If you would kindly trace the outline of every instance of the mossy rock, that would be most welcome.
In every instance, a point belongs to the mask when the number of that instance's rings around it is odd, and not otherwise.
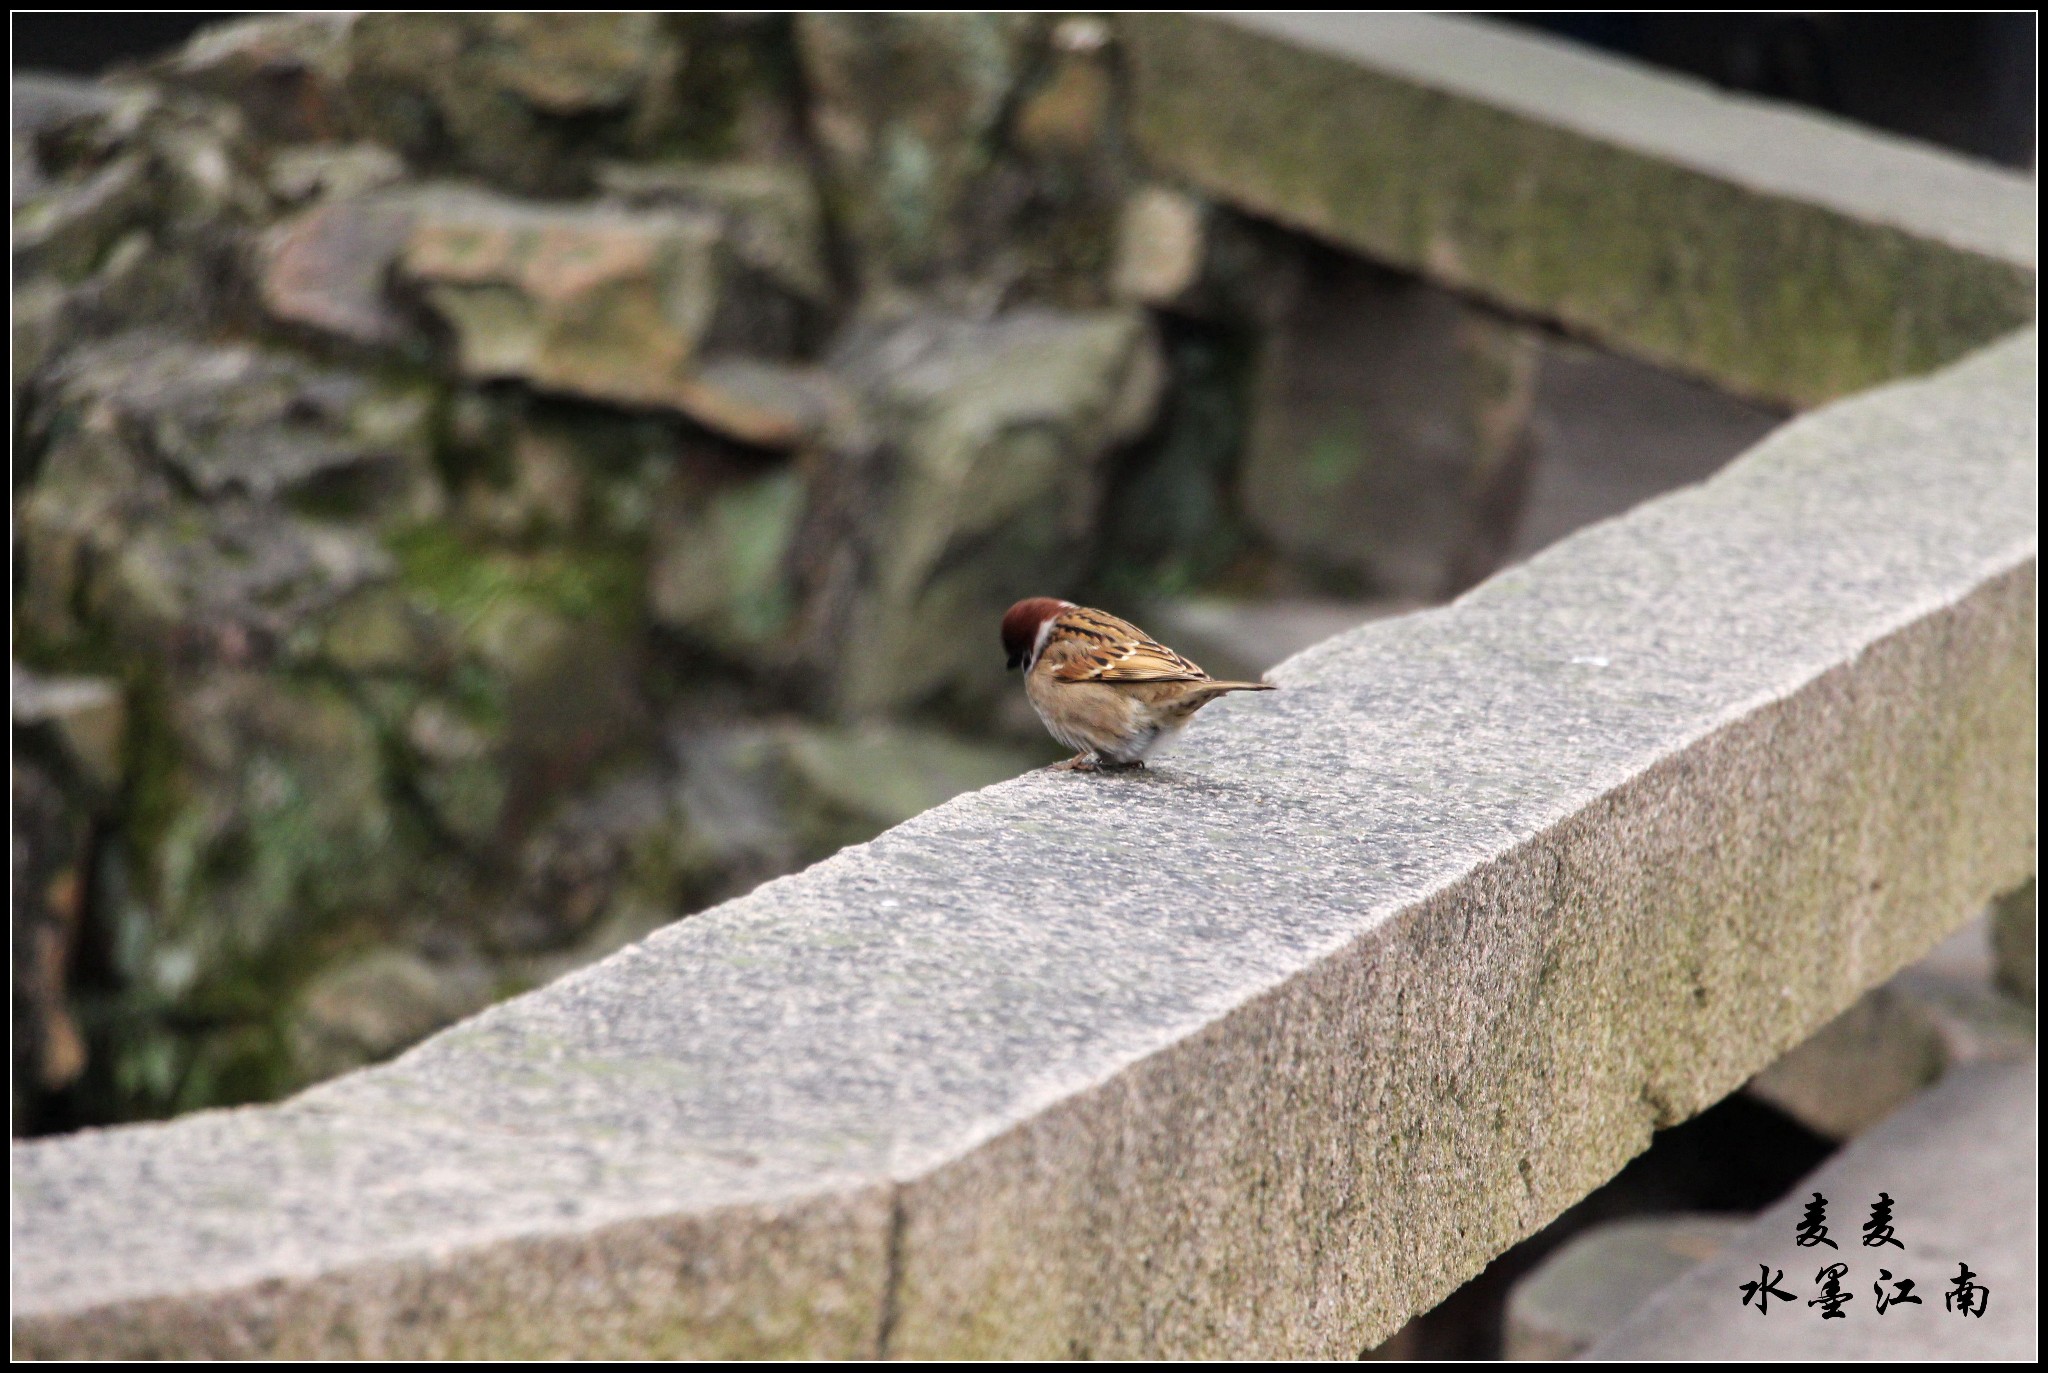
[[[419,166],[471,175],[514,192],[564,197],[589,190],[594,164],[603,159],[684,155],[714,158],[786,143],[796,101],[788,76],[783,23],[761,16],[632,13],[452,14],[371,12],[358,16],[346,31],[348,116],[353,131],[398,149]]]
[[[650,574],[649,605],[655,620],[739,661],[767,665],[784,659],[795,609],[791,556],[803,512],[804,488],[799,471],[783,466],[722,480],[704,478],[682,481],[666,500],[658,523]]]
[[[835,209],[856,249],[865,287],[923,283],[964,270],[977,254],[970,209],[998,151],[1001,124],[1042,40],[1044,24],[1037,16],[986,14],[812,14],[800,16],[795,27],[810,96],[811,126],[829,173]]]
[[[145,331],[79,351],[58,369],[29,419],[30,440],[42,453],[33,486],[19,506],[26,578],[23,608],[37,633],[52,641],[82,641],[110,630],[161,655],[215,644],[226,658],[247,657],[251,641],[277,640],[388,568],[368,529],[414,522],[439,506],[439,486],[429,463],[434,401],[425,388],[385,384],[247,345],[206,345]]]
[[[1136,311],[1064,312],[1024,308],[987,321],[922,316],[848,348],[845,370],[866,401],[866,430],[822,469],[812,501],[824,525],[839,511],[857,571],[852,589],[823,578],[811,587],[818,604],[839,607],[827,670],[839,707],[859,716],[950,696],[986,700],[1001,686],[1001,655],[993,650],[994,627],[1006,606],[1027,594],[1058,594],[1082,578],[1111,452],[1149,426],[1160,396],[1164,367],[1148,320]]]
[[[600,150],[629,138],[636,121],[660,115],[665,85],[678,75],[685,55],[675,35],[653,14],[480,14],[364,13],[350,26],[347,38],[347,81],[352,125],[424,165],[468,172],[524,193],[571,194],[587,188],[588,168],[580,156],[593,141]]]
[[[640,561],[630,550],[557,547],[520,551],[478,545],[438,525],[410,531],[393,540],[399,568],[392,604],[364,614],[387,616],[423,634],[437,649],[421,695],[411,699],[397,728],[413,781],[452,837],[479,848],[516,841],[554,799],[572,790],[645,737],[649,721],[639,685]]]

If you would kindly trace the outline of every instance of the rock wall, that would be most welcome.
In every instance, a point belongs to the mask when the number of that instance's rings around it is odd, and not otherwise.
[[[1113,193],[1104,26],[968,19],[853,21],[646,15],[263,17],[214,28],[150,67],[97,83],[28,76],[14,103],[17,463],[17,1122],[37,1130],[267,1096],[370,1059],[662,923],[1041,759],[1041,742],[985,726],[996,686],[988,625],[1016,594],[1075,588],[1113,456],[1151,428],[1165,373],[1152,320],[1103,290],[1098,236],[1060,226],[1102,219]],[[877,104],[867,74],[879,61],[915,78]],[[980,743],[915,722],[944,701]]]

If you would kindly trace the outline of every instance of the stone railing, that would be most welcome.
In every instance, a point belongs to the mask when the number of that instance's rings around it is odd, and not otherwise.
[[[2029,331],[1930,376],[1838,402],[1788,424],[1717,478],[1583,532],[1440,610],[1354,630],[1282,665],[1274,695],[1219,704],[1164,766],[1137,776],[1037,774],[972,794],[444,1033],[397,1060],[271,1105],[14,1146],[14,1347],[28,1355],[1356,1355],[1604,1180],[1663,1127],[1721,1097],[2035,868],[2036,346]],[[1777,339],[1774,393],[1812,400],[1964,352],[2020,318],[2008,281],[2032,279],[2009,235],[1993,252],[1836,203],[1816,220],[1904,245],[1868,282],[1899,314],[1744,316],[1739,337]],[[1740,348],[1601,314],[1570,282],[1549,296],[1469,244],[1422,254],[1339,232],[1308,189],[1258,192],[1194,173],[1194,135],[1173,159],[1208,189],[1741,386]],[[1436,21],[1357,21],[1338,57],[1205,21],[1163,20],[1136,35],[1140,127],[1156,131],[1164,45],[1237,42],[1268,64],[1295,50],[1333,108],[1344,78],[1402,91]],[[1857,143],[1881,170],[1948,180],[1949,202],[2008,206],[2015,180],[1788,115],[1770,115],[1787,160]],[[1741,234],[1746,197],[1711,158],[1634,148],[1704,187],[1697,238]],[[1694,89],[1488,31],[1475,51],[1578,64],[1643,96],[1704,100]],[[1798,236],[1748,249],[1749,288],[1799,277]],[[1514,110],[1515,127],[1591,147],[1577,111],[1533,112],[1541,82]],[[1956,303],[1968,278],[1984,310],[1928,322],[1909,293]],[[1478,123],[1493,104],[1447,81],[1429,99]],[[1362,121],[1351,137],[1386,154],[1411,135],[1398,121]],[[1488,186],[1452,181],[1444,192],[1481,217]],[[1559,253],[1581,219],[1546,229]]]
[[[1765,399],[1806,405],[1944,363],[2032,319],[2035,270],[2033,183],[1908,142],[1479,23],[1415,15],[1245,15],[1227,21],[1158,15],[1127,26],[1135,79],[1134,130],[1153,161],[1218,196],[1512,308],[1553,319],[1611,345]]]

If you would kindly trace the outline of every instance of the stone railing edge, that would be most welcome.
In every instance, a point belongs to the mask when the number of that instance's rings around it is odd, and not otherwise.
[[[1945,364],[2033,318],[2035,272],[2033,179],[1933,149],[1472,18],[1415,15],[1151,15],[1121,19],[1134,79],[1132,129],[1155,166],[1220,199],[1662,364],[1774,403],[1807,406]]]

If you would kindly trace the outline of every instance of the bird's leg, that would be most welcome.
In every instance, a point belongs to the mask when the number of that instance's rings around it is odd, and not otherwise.
[[[1049,770],[1060,771],[1094,772],[1099,768],[1093,753],[1084,752],[1062,762],[1051,765]]]

